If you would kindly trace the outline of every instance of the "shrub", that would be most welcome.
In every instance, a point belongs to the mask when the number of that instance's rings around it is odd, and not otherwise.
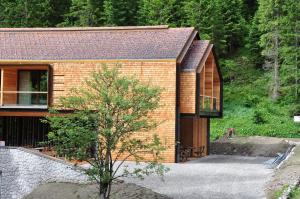
[[[264,115],[262,111],[256,110],[254,111],[253,122],[256,124],[262,124],[267,123],[267,121],[264,117]]]

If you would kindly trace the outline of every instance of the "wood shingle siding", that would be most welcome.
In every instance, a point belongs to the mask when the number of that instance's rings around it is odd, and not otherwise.
[[[186,113],[195,114],[196,108],[195,106],[196,102],[196,73],[194,72],[181,72],[180,75],[180,112],[182,113]]]
[[[162,122],[157,129],[150,132],[145,132],[139,133],[139,136],[146,137],[151,137],[155,134],[159,135],[160,139],[165,145],[167,149],[163,154],[164,160],[166,162],[175,162],[175,129],[176,87],[176,62],[162,62],[158,61],[154,62],[135,61],[133,62],[127,62],[123,63],[117,62],[111,62],[107,63],[103,62],[89,62],[67,63],[57,63],[52,65],[53,75],[54,80],[53,83],[53,97],[54,105],[58,103],[59,97],[67,95],[68,91],[75,86],[82,86],[82,82],[95,70],[100,70],[104,63],[107,67],[113,67],[117,65],[121,66],[120,71],[125,75],[133,75],[137,78],[146,83],[150,82],[151,85],[160,86],[163,90],[161,97],[161,107],[154,112],[150,117],[157,119],[157,121]],[[150,157],[145,156],[150,159]]]

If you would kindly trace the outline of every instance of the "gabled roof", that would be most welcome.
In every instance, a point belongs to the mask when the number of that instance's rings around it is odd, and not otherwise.
[[[202,67],[199,65],[204,61],[205,61],[207,57],[206,56],[207,52],[211,49],[212,45],[209,41],[205,40],[194,40],[187,53],[182,63],[181,70],[184,71],[188,72],[189,71],[196,71],[198,67]]]
[[[21,61],[26,60],[104,60],[145,60],[168,59],[177,59],[190,39],[196,32],[194,28],[170,28],[167,26],[153,26],[149,27],[118,27],[96,28],[6,28],[0,28],[0,61],[15,60]]]

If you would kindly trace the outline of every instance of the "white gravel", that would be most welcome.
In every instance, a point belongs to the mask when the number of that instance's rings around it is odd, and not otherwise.
[[[165,176],[163,182],[156,176],[151,176],[147,177],[142,182],[138,179],[130,178],[125,179],[126,182],[131,182],[151,189],[156,192],[169,196],[176,199],[199,199],[203,198],[208,199],[212,198],[229,199],[257,199],[266,197],[264,190],[265,185],[270,179],[273,173],[273,169],[268,169],[263,163],[271,158],[259,157],[252,157],[224,155],[212,155],[207,157],[184,163],[176,164],[165,164],[171,169]]]

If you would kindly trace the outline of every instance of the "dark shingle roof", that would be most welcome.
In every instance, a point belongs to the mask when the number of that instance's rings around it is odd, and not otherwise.
[[[209,41],[205,40],[195,40],[190,47],[184,60],[183,61],[181,69],[183,71],[194,71],[196,70],[210,45],[211,45]]]
[[[195,31],[194,28],[169,28],[165,26],[156,26],[154,27],[137,27],[105,28],[33,28],[13,29],[5,28],[0,29],[0,61],[3,60],[98,60],[121,59],[176,59],[193,32]]]

